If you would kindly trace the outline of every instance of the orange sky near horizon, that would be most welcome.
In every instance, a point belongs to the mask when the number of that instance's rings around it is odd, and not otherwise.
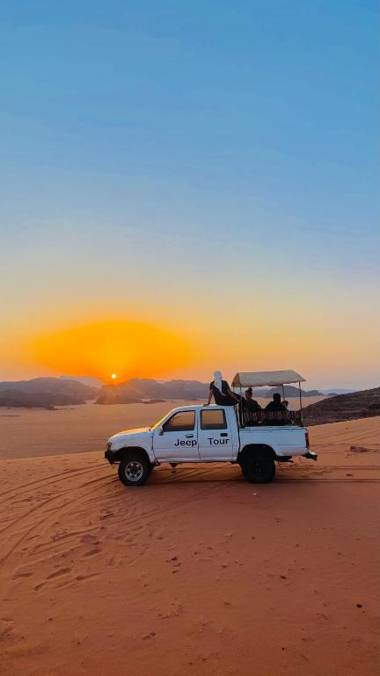
[[[362,331],[360,327],[350,333],[350,340],[343,340],[337,326],[327,332],[317,313],[310,312],[309,323],[297,323],[292,316],[280,315],[275,317],[263,311],[256,319],[250,314],[235,324],[232,315],[229,322],[206,323],[199,314],[194,328],[178,316],[175,329],[166,320],[160,325],[157,320],[146,321],[139,317],[120,319],[114,316],[106,318],[89,318],[85,321],[76,320],[46,323],[43,330],[36,327],[14,329],[2,337],[0,368],[12,379],[45,375],[92,376],[111,383],[112,375],[116,373],[118,382],[134,377],[170,379],[183,377],[210,380],[214,370],[221,369],[228,379],[237,371],[293,368],[302,373],[312,387],[349,386],[356,384],[345,378],[348,363],[358,382],[373,375],[371,366],[376,345],[371,349],[361,350]]]
[[[84,375],[98,378],[105,382],[113,380],[112,375],[116,375],[119,381],[134,377],[158,377],[179,369],[187,367],[193,359],[193,346],[187,338],[179,333],[147,322],[135,320],[107,319],[71,325],[33,334],[20,344],[20,360],[27,364],[39,366],[54,374]]]

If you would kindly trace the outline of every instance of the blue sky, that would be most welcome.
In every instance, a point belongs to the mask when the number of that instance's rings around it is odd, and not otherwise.
[[[307,329],[312,307],[316,322],[334,337],[330,353],[322,351],[332,365],[340,335],[355,337],[355,325],[360,326],[360,348],[367,351],[380,342],[380,322],[376,311],[379,286],[378,262],[380,253],[378,135],[379,10],[376,2],[335,1],[199,2],[94,2],[7,2],[0,8],[2,56],[0,64],[2,149],[0,222],[7,328],[21,330],[41,316],[47,324],[63,313],[69,322],[71,312],[104,312],[107,306],[117,313],[141,312],[185,327],[188,315],[212,340],[212,328],[226,303],[235,326],[257,331],[254,317],[247,325],[246,308],[253,306],[252,291],[259,292],[260,331],[264,331],[268,303],[283,325],[283,315],[296,311],[297,322]],[[379,383],[378,353],[363,365],[359,350],[350,363],[334,374],[336,384]],[[304,356],[306,368],[310,362],[313,381],[325,380],[323,366]],[[369,322],[373,328],[367,343],[361,334]],[[272,316],[270,331],[277,330]],[[286,352],[277,358],[294,357]]]

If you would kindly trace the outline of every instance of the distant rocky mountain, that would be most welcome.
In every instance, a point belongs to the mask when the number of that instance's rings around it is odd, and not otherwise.
[[[0,382],[0,406],[15,406],[52,408],[55,406],[61,406],[79,404],[85,403],[88,400],[94,400],[98,393],[98,388],[92,387],[71,379],[51,378],[33,378],[35,379],[20,381],[6,381]]]
[[[177,399],[182,400],[200,400],[204,401],[208,397],[209,384],[194,380],[176,380],[161,382],[151,379],[136,379],[127,380],[125,383],[107,385],[103,386],[98,396],[97,403],[101,404],[122,403],[134,403],[152,399],[157,400]],[[267,398],[271,398],[274,392],[282,392],[281,388],[263,388],[255,390],[255,396]],[[285,386],[285,396],[290,398],[299,396],[299,391],[297,387]],[[316,390],[303,391],[303,396],[322,396],[320,392]]]
[[[279,393],[282,395],[282,387],[271,387],[273,388],[254,389],[255,396],[267,398],[272,398],[274,393]],[[285,385],[284,388],[285,397],[290,398],[299,397],[299,388],[295,386],[289,385]],[[302,396],[307,397],[324,396],[323,393],[318,390],[302,390]]]
[[[380,387],[370,389],[347,394],[343,394],[330,397],[308,406],[304,408],[304,421],[308,424],[319,424],[349,420],[374,416],[380,416]]]
[[[35,378],[30,380],[0,382],[0,406],[50,407],[81,404],[88,400],[96,400],[100,404],[144,402],[162,400],[184,400],[203,401],[207,399],[209,384],[194,380],[174,380],[162,382],[151,379],[143,379],[135,378],[119,384],[113,384],[97,387],[97,381],[83,377],[79,380],[66,377]],[[277,391],[281,392],[281,388],[264,388],[255,390],[255,396],[269,398]],[[298,388],[287,385],[285,389],[285,396],[289,398],[299,396]],[[303,391],[303,396],[317,396],[322,394],[316,390]]]
[[[203,400],[207,398],[209,385],[195,380],[176,380],[161,382],[151,379],[139,379],[135,378],[119,384],[104,385],[97,399],[97,403],[101,404],[122,403],[132,403],[147,400],[188,399],[189,400]]]
[[[103,383],[99,378],[88,376],[74,376],[62,375],[61,374],[60,379],[65,380],[73,380],[98,389],[102,387]]]
[[[28,393],[12,389],[0,391],[0,407],[5,407],[42,408],[50,410],[54,410],[58,406],[62,406],[85,403],[81,399],[66,395],[44,394],[40,394],[33,392]]]
[[[356,392],[359,391],[355,389],[339,388],[332,388],[328,389],[322,389],[321,392],[322,394],[330,396],[334,396],[342,394],[347,394]]]

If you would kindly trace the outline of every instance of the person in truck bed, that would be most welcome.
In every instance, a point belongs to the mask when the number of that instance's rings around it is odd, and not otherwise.
[[[263,410],[257,401],[253,399],[253,391],[251,386],[244,392],[244,398],[241,399],[241,405],[242,419],[245,426],[257,425],[262,420],[256,415]]]
[[[287,420],[287,414],[288,412],[286,406],[282,403],[281,399],[281,395],[278,393],[273,393],[273,400],[265,407],[265,411],[269,414],[268,419],[269,424],[276,424],[280,425],[282,424],[286,424]]]
[[[281,399],[281,395],[278,393],[274,393],[273,395],[273,399],[270,403],[269,402],[265,408],[266,411],[271,412],[282,412],[286,413],[286,408],[282,402]]]
[[[257,401],[253,399],[253,392],[252,387],[249,387],[245,392],[245,397],[243,400],[243,404],[245,409],[249,411],[254,412],[261,411],[262,409],[258,402]]]
[[[214,380],[210,383],[209,394],[207,405],[210,405],[213,396],[217,405],[228,406],[234,406],[240,401],[240,397],[234,393],[232,391],[227,381],[222,379],[222,373],[219,371],[214,371]]]

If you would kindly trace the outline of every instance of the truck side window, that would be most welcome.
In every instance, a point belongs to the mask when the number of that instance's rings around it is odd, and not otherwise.
[[[227,427],[225,412],[223,409],[218,409],[214,410],[201,410],[201,429],[205,430],[226,429]]]
[[[182,411],[174,414],[169,420],[164,423],[163,427],[163,431],[165,432],[174,431],[172,432],[187,431],[193,431],[195,426],[195,411]]]

